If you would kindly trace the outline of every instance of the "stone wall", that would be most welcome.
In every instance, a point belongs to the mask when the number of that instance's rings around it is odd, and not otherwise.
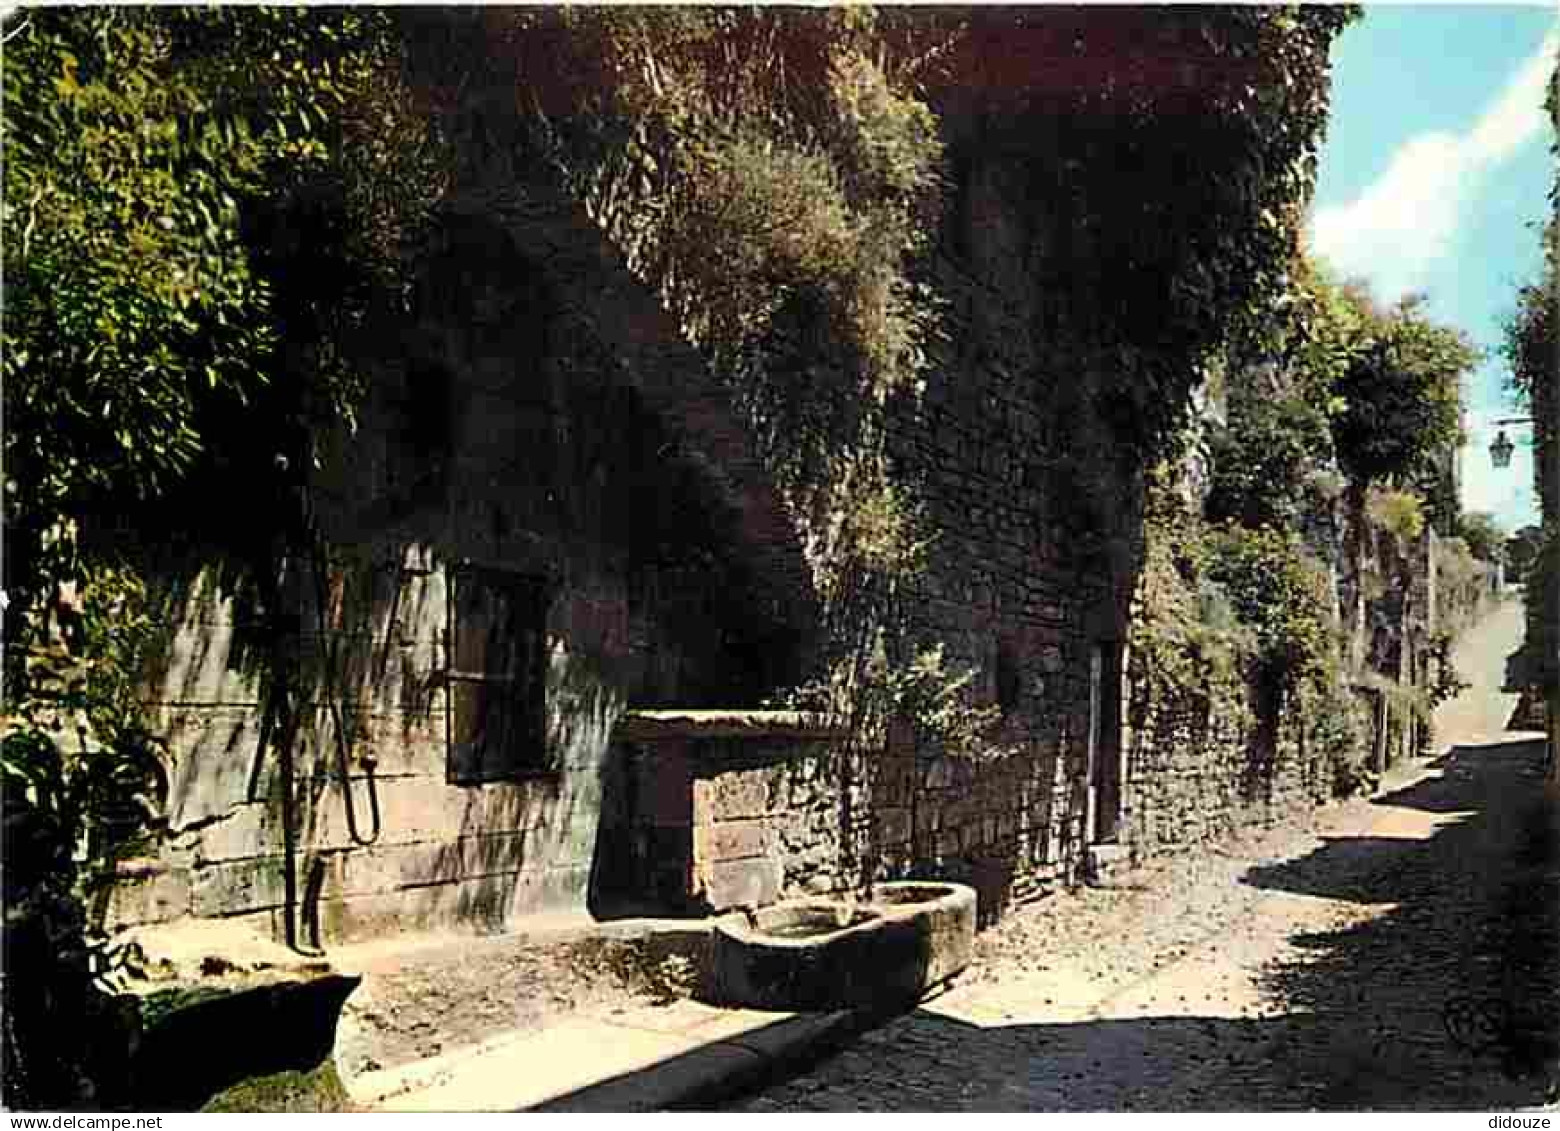
[[[863,870],[901,870],[977,882],[988,911],[1048,884],[1075,879],[1086,845],[1109,828],[1111,813],[1091,830],[1091,780],[1119,776],[1119,670],[1112,688],[1099,688],[1093,668],[1099,654],[1115,655],[1127,634],[1126,612],[1139,560],[1142,482],[1098,408],[1109,396],[1103,376],[1057,354],[1046,327],[1056,316],[1045,280],[1085,250],[1081,233],[1059,242],[1054,218],[1032,200],[1029,164],[1046,156],[1008,131],[988,136],[985,126],[971,119],[950,140],[951,181],[938,262],[947,338],[920,401],[893,430],[894,452],[902,478],[915,486],[936,539],[926,569],[906,603],[912,639],[944,645],[948,662],[977,670],[976,698],[1002,707],[998,757],[971,762],[901,742],[857,767],[872,817],[862,839]]]
[[[634,829],[639,849],[603,841],[602,829],[635,825],[615,808],[643,772],[634,755],[609,754],[614,726],[628,707],[742,707],[803,674],[811,651],[807,592],[791,526],[747,456],[713,383],[654,302],[564,202],[511,216],[504,203],[474,196],[452,217],[403,335],[385,344],[359,434],[311,484],[324,564],[295,555],[283,598],[257,604],[198,564],[172,574],[172,643],[151,697],[174,751],[174,787],[164,847],[121,885],[110,915],[121,923],[185,915],[252,915],[275,925],[287,899],[279,759],[265,722],[264,659],[279,647],[297,670],[304,722],[292,750],[299,806],[293,918],[316,906],[327,938],[426,925],[500,926],[528,910],[599,908],[614,901],[598,888],[618,856],[659,861],[649,903],[669,906],[685,816]],[[976,698],[1002,706],[1004,756],[976,765],[904,743],[823,774],[786,760],[785,806],[762,817],[728,815],[696,838],[714,854],[689,898],[748,899],[875,876],[941,875],[978,882],[989,910],[1046,884],[1074,879],[1086,845],[1112,823],[1121,798],[1119,729],[1108,725],[1120,692],[1098,687],[1097,657],[1123,641],[1142,488],[1097,415],[1098,381],[1049,354],[1036,272],[1057,254],[1027,195],[1026,160],[974,133],[954,140],[957,169],[940,272],[949,330],[919,400],[895,408],[894,473],[923,505],[937,541],[907,601],[915,645],[944,644],[950,663],[977,669]],[[526,579],[545,595],[545,720],[530,773],[472,784],[452,766],[452,579],[463,562]],[[693,781],[688,801],[760,769],[709,770],[711,754],[685,750],[690,763],[662,781]],[[780,865],[758,873],[730,853],[749,850]]]
[[[718,911],[770,903],[786,891],[836,889],[841,848],[838,783],[831,771],[833,746],[841,732],[813,717],[793,712],[749,711],[633,711],[619,723],[610,757],[613,770],[601,817],[603,854],[599,859],[598,914],[658,914]]]
[[[403,336],[386,342],[357,437],[327,458],[308,491],[314,538],[293,537],[277,585],[217,567],[215,554],[147,555],[167,601],[167,645],[148,680],[151,719],[170,741],[172,790],[157,851],[126,863],[105,913],[113,925],[195,916],[248,916],[280,938],[292,875],[292,922],[318,918],[325,940],[436,926],[493,929],[534,910],[586,910],[595,866],[604,770],[613,725],[628,705],[736,703],[792,678],[804,652],[809,595],[774,599],[775,561],[802,558],[763,518],[780,510],[772,488],[744,476],[735,455],[712,468],[705,440],[729,456],[732,435],[695,399],[686,417],[655,410],[616,352],[499,230],[460,222],[445,232],[449,253],[432,267]],[[511,681],[524,712],[491,714],[489,677]],[[297,808],[290,869],[282,790],[287,760]],[[501,649],[512,649],[520,670],[461,674]],[[503,765],[469,764],[473,753],[502,747]],[[619,309],[613,332],[648,335]],[[299,720],[291,742],[279,720],[287,705]],[[657,371],[663,391],[675,375]]]
[[[1307,810],[1331,797],[1331,768],[1307,749],[1301,733],[1304,721],[1294,710],[1286,711],[1264,701],[1264,691],[1238,680],[1210,683],[1201,693],[1174,698],[1153,695],[1135,684],[1129,709],[1127,795],[1123,842],[1137,859],[1209,843],[1245,828],[1265,826]]]
[[[919,754],[902,731],[883,752],[852,754],[842,732],[795,713],[765,711],[631,712],[620,723],[611,757],[622,770],[603,803],[602,840],[616,849],[598,862],[604,901],[593,910],[605,915],[719,912],[767,904],[778,898],[847,892],[875,879],[938,875],[975,885],[988,921],[1006,906],[1067,878],[1068,861],[1050,843],[1049,815],[1059,783],[1035,780],[1036,761],[1017,755],[993,764]]]
[[[446,223],[447,255],[429,271],[403,334],[385,343],[360,432],[310,488],[325,543],[350,548],[356,565],[325,562],[326,600],[311,595],[312,563],[295,560],[286,608],[260,608],[208,571],[175,571],[173,639],[153,699],[176,756],[166,844],[115,897],[118,920],[246,913],[274,923],[285,902],[280,778],[257,660],[273,647],[292,655],[308,717],[292,750],[300,805],[294,904],[317,904],[327,938],[427,925],[499,926],[530,910],[721,904],[908,874],[969,880],[981,890],[984,914],[1079,875],[1089,847],[1144,827],[1148,847],[1169,841],[1169,825],[1219,826],[1233,763],[1204,766],[1199,747],[1129,756],[1120,661],[1141,550],[1142,472],[1111,428],[1108,377],[1055,350],[1056,288],[1096,239],[1034,200],[1033,166],[1051,156],[1017,123],[990,134],[986,115],[960,112],[951,123],[945,225],[929,264],[948,307],[922,395],[890,406],[893,475],[923,507],[934,540],[925,573],[905,593],[909,646],[943,645],[950,663],[976,669],[975,698],[1001,706],[1000,755],[968,762],[899,735],[886,751],[827,754],[793,737],[775,748],[748,737],[648,743],[615,731],[628,708],[742,707],[814,670],[813,599],[794,527],[746,448],[723,391],[656,301],[576,204],[513,182],[507,159],[469,177]],[[472,784],[451,767],[458,660],[450,638],[451,579],[464,561],[531,580],[545,595],[545,719],[530,773]],[[352,837],[348,801],[363,834],[378,804],[379,835]]]
[[[1286,818],[1332,798],[1336,782],[1327,758],[1306,746],[1306,706],[1274,701],[1273,693],[1236,676],[1209,680],[1195,691],[1174,697],[1151,685],[1149,674],[1134,669],[1128,686],[1124,842],[1138,858],[1212,841],[1242,827]],[[1361,500],[1344,498],[1328,510],[1306,516],[1301,532],[1333,580],[1336,616],[1353,685],[1347,689],[1367,724],[1356,756],[1367,777],[1423,753],[1430,738],[1422,712],[1439,675],[1434,641],[1438,633],[1457,634],[1488,614],[1497,598],[1485,566],[1447,576],[1443,571],[1444,547],[1431,529],[1414,539],[1400,539],[1371,522]]]

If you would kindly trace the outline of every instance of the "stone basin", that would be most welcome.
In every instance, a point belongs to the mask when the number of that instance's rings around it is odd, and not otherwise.
[[[976,893],[964,885],[910,881],[875,885],[866,901],[826,900],[787,900],[742,917],[730,916],[717,923],[713,930],[712,983],[716,998],[723,1003],[761,1009],[814,1011],[847,1008],[898,1008],[921,998],[928,990],[954,976],[968,964],[973,949]]]
[[[922,974],[923,992],[948,980],[966,968],[972,960],[977,919],[977,895],[974,889],[963,884],[919,881],[898,881],[875,884],[870,891],[869,905],[887,917],[904,917],[913,920],[924,935],[925,968]]]

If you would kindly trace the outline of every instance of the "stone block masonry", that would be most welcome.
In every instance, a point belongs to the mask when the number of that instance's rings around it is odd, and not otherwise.
[[[806,724],[733,712],[817,674],[827,652],[803,538],[724,385],[606,235],[614,226],[541,182],[518,184],[510,156],[475,155],[442,221],[402,330],[381,343],[357,439],[334,453],[308,490],[322,545],[319,564],[293,553],[281,608],[249,609],[196,562],[168,587],[178,598],[167,659],[148,697],[174,748],[174,790],[156,872],[112,908],[118,921],[186,914],[317,917],[330,937],[357,937],[407,925],[497,929],[538,908],[605,914],[738,905],[909,875],[971,882],[988,920],[1010,902],[1076,879],[1091,843],[1141,834],[1149,848],[1237,817],[1208,815],[1238,764],[1186,765],[1172,747],[1128,753],[1120,659],[1141,552],[1142,472],[1108,420],[1111,374],[1056,350],[1053,280],[1066,278],[1090,248],[1033,194],[1035,165],[1054,157],[1027,130],[965,112],[948,119],[949,197],[929,268],[948,303],[921,393],[886,405],[890,473],[927,519],[927,568],[900,593],[905,647],[942,646],[950,667],[974,669],[973,698],[1002,708],[997,755],[966,762],[902,734],[868,755]],[[300,721],[285,782],[260,669],[267,653],[288,656]],[[296,905],[285,908],[283,791],[298,802]],[[725,720],[686,719],[685,733],[644,725],[647,712],[719,709]]]
[[[192,916],[246,916],[259,923],[319,921],[327,942],[413,928],[495,930],[532,911],[586,912],[608,847],[597,843],[612,730],[629,703],[741,703],[786,680],[807,636],[808,593],[773,590],[802,560],[771,486],[757,478],[730,419],[721,419],[707,371],[666,327],[651,295],[588,245],[575,265],[580,277],[543,276],[509,232],[481,220],[450,219],[422,282],[403,338],[385,342],[354,444],[336,452],[308,488],[318,541],[289,549],[273,607],[240,596],[196,550],[154,580],[168,600],[168,643],[145,689],[152,722],[169,740],[171,789],[162,843],[108,898],[109,927]],[[285,792],[295,798],[293,905],[287,906]],[[281,657],[294,729],[284,737],[274,665]],[[600,234],[563,220],[552,236],[587,245]],[[596,304],[583,324],[570,287]],[[622,369],[659,340],[641,372]],[[599,320],[627,344],[603,342]]]
[[[628,805],[606,805],[620,822],[603,821],[602,842],[633,846],[616,857],[610,887],[630,906],[634,896],[653,892],[657,911],[694,910],[714,912],[760,906],[782,897],[852,892],[873,881],[906,876],[954,875],[976,887],[992,917],[1012,899],[1065,879],[1077,860],[1052,858],[1063,838],[1051,829],[1050,813],[1061,810],[1049,761],[1016,754],[1004,762],[978,765],[966,761],[925,756],[901,739],[875,755],[849,755],[841,733],[817,722],[809,733],[789,712],[679,712],[631,712],[621,723],[611,758],[624,764]]]

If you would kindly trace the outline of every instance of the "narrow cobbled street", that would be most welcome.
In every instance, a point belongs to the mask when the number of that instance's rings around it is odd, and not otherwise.
[[[1052,896],[981,936],[976,964],[948,991],[796,1076],[743,1101],[742,1110],[1059,1110],[1482,1109],[1553,1104],[1560,1047],[1560,875],[1555,868],[1556,818],[1540,796],[1542,742],[1503,730],[1515,699],[1498,690],[1505,657],[1521,639],[1520,606],[1508,603],[1465,638],[1457,665],[1472,686],[1437,714],[1438,757],[1395,770],[1377,796],[1334,806],[1282,827],[1132,874],[1119,887]]]

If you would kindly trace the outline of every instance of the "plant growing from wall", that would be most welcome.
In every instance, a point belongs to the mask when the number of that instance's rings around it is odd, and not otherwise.
[[[729,391],[797,522],[823,609],[828,671],[803,694],[855,719],[860,732],[878,734],[881,704],[902,698],[897,679],[925,675],[900,632],[900,603],[924,556],[924,524],[912,488],[894,473],[886,453],[890,404],[915,399],[939,326],[940,304],[913,269],[937,224],[942,148],[936,119],[910,86],[914,61],[884,52],[879,14],[869,10],[593,10],[516,13],[499,34],[511,37],[518,62],[491,53],[467,77],[474,86],[521,84],[538,109],[516,123],[523,143],[609,235]],[[933,23],[922,32],[885,14],[886,27],[909,55],[930,53],[947,34]],[[468,66],[469,54],[451,48],[426,61],[436,75]],[[444,29],[491,49],[496,31],[454,22]]]
[[[1203,523],[1170,483],[1171,467],[1162,464],[1151,480],[1145,518],[1146,549],[1133,622],[1132,655],[1140,680],[1168,698],[1201,694],[1209,684],[1240,683],[1256,640],[1240,621],[1223,588],[1207,576],[1207,543]]]
[[[1409,543],[1419,538],[1425,529],[1425,507],[1420,497],[1411,491],[1372,487],[1367,491],[1365,505],[1367,515],[1376,526],[1404,543]]]
[[[627,251],[630,264],[656,291],[742,408],[772,471],[799,516],[826,604],[851,583],[830,573],[883,566],[904,555],[868,546],[907,522],[878,520],[888,508],[914,505],[892,479],[883,454],[884,407],[893,397],[914,394],[937,323],[937,303],[908,271],[934,223],[941,145],[932,113],[875,60],[870,10],[802,12],[714,10],[678,15],[602,11],[561,16],[569,51],[620,77],[575,114],[531,124],[536,143],[561,169],[565,182]],[[840,540],[864,536],[859,547]]]
[[[1325,468],[1333,453],[1326,411],[1293,391],[1269,396],[1244,396],[1231,407],[1228,425],[1217,429],[1210,438],[1209,449],[1213,467],[1211,487],[1204,509],[1213,521],[1235,520],[1248,527],[1293,525],[1311,499],[1314,471]]]
[[[1542,528],[1535,525],[1528,525],[1521,528],[1504,540],[1503,550],[1508,568],[1508,580],[1517,584],[1521,584],[1526,571],[1536,557],[1543,542]]]
[[[139,658],[154,635],[144,587],[102,528],[187,488],[261,437],[285,450],[295,435],[348,421],[362,385],[342,359],[341,336],[362,304],[323,263],[351,261],[388,284],[424,198],[397,195],[407,185],[429,186],[420,152],[402,146],[388,26],[380,16],[346,12],[101,9],[28,10],[14,15],[5,31],[5,378],[8,394],[4,490],[7,515],[4,767],[8,802],[6,1099],[26,1106],[69,1106],[92,1084],[86,1037],[60,1029],[56,1017],[92,1009],[84,890],[156,815],[165,778],[162,748],[139,719]],[[328,196],[338,223],[335,243],[310,239],[307,267],[266,239],[265,216],[300,215]],[[242,471],[268,485],[277,446]],[[310,283],[326,288],[309,300],[298,295]],[[267,516],[250,509],[243,520],[255,526]]]
[[[1347,685],[1337,665],[1333,664],[1318,677],[1303,683],[1297,691],[1292,713],[1300,720],[1306,751],[1318,759],[1329,775],[1327,785],[1332,796],[1348,797],[1375,786],[1378,776],[1371,761],[1372,726],[1368,707],[1359,693]]]
[[[1047,286],[1057,315],[1044,327],[1059,373],[1086,365],[1113,376],[1099,406],[1118,429],[1122,464],[1153,464],[1174,441],[1194,371],[1228,339],[1269,325],[1272,287],[1288,271],[1327,107],[1327,45],[1354,11],[1297,7],[1259,11],[1154,13],[1150,33],[1206,56],[1198,116],[1145,74],[1123,21],[1050,12],[985,14],[834,11],[825,13],[572,11],[455,28],[452,43],[490,44],[501,34],[506,57],[485,71],[468,61],[481,53],[444,46],[443,87],[522,89],[533,108],[520,134],[560,174],[733,390],[791,502],[808,547],[836,653],[830,684],[849,702],[889,670],[910,671],[919,650],[898,637],[918,532],[914,494],[885,455],[890,405],[911,399],[938,344],[938,303],[927,262],[945,178],[936,109],[954,87],[946,78],[992,37],[1052,35],[1070,47],[1080,33],[1099,45],[1112,81],[1091,89],[1047,90],[1012,119],[1050,147],[1031,163],[1032,192],[1052,202],[1056,231],[1077,231],[1096,249]],[[1127,162],[1152,186],[1123,195],[1117,171]]]
[[[1172,470],[1165,465],[1151,482],[1146,524],[1146,558],[1137,593],[1131,649],[1134,726],[1140,729],[1170,726],[1168,733],[1152,735],[1148,741],[1199,742],[1203,737],[1178,722],[1217,710],[1228,722],[1254,729],[1263,723],[1262,712],[1279,710],[1298,723],[1303,752],[1327,773],[1327,788],[1342,796],[1371,783],[1369,721],[1342,668],[1325,575],[1295,534],[1270,527],[1250,528],[1234,523],[1206,524],[1188,499],[1172,485]],[[1265,701],[1256,690],[1261,685],[1278,690],[1277,698]]]
[[[1232,525],[1210,531],[1206,567],[1210,577],[1226,589],[1239,619],[1254,631],[1259,662],[1282,686],[1291,687],[1324,671],[1334,645],[1332,630],[1327,621],[1328,599],[1325,574],[1301,546],[1295,534],[1271,528],[1250,529]]]

